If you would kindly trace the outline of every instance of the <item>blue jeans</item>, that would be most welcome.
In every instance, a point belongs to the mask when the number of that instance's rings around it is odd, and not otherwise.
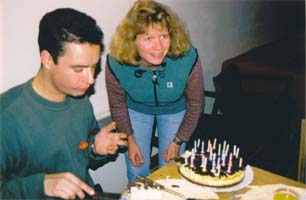
[[[127,174],[129,182],[133,182],[137,176],[146,176],[150,174],[150,161],[151,141],[152,131],[154,120],[155,115],[150,115],[137,112],[133,110],[129,109],[129,114],[134,134],[133,136],[138,146],[141,151],[144,161],[143,165],[139,167],[135,167],[129,159],[128,156],[128,152],[125,153],[125,157],[127,169]],[[162,156],[175,136],[180,126],[186,111],[182,111],[174,114],[162,115],[156,115],[158,140],[159,144],[158,150],[158,154],[159,168],[167,163]],[[186,143],[182,143],[180,150],[180,155],[185,149]]]

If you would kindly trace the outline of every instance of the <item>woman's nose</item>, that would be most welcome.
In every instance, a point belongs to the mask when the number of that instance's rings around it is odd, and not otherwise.
[[[155,43],[154,44],[154,48],[157,49],[158,49],[158,50],[163,48],[163,44],[161,40],[160,39],[156,39]]]

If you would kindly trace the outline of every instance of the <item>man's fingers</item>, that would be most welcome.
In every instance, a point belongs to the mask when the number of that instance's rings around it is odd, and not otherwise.
[[[108,124],[101,129],[105,130],[107,132],[111,132],[112,130],[116,128],[117,123],[116,122],[112,122]]]
[[[125,133],[121,132],[119,133],[120,139],[125,140],[127,140],[128,135]]]
[[[125,140],[119,140],[117,143],[117,145],[122,146],[127,146],[128,144],[129,143]]]
[[[77,194],[79,198],[83,199],[85,196],[83,192],[83,191],[90,195],[94,195],[95,193],[94,189],[92,188],[84,182],[74,175],[72,174],[71,173],[69,177],[70,179],[76,186],[75,191]]]
[[[116,145],[109,145],[107,148],[107,153],[110,154],[115,154],[117,152],[118,148],[118,146]]]
[[[95,190],[83,182],[82,182],[81,186],[80,186],[82,190],[86,192],[88,194],[92,196],[95,194]],[[85,196],[83,192],[83,197],[82,198],[79,196],[79,192],[78,194],[77,192],[79,198],[80,197],[81,199],[84,198]]]

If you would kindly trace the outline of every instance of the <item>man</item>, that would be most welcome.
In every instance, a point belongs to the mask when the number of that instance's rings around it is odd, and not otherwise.
[[[32,79],[1,94],[0,98],[1,106],[0,139],[1,193],[0,198],[18,199],[23,198],[56,198],[73,199],[78,198],[82,199],[87,195],[94,195],[93,182],[88,171],[90,161],[104,159],[106,155],[116,153],[119,145],[127,145],[125,133],[111,133],[117,124],[113,122],[100,130],[90,102],[85,92],[94,82],[95,69],[99,62],[103,46],[103,34],[94,19],[84,13],[68,8],[63,8],[48,13],[40,20],[38,41],[40,50],[41,64],[39,71]]]

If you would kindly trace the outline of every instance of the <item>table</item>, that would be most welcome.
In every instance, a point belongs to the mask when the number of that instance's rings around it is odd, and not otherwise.
[[[292,186],[304,188],[306,189],[306,185],[300,182],[284,177],[278,175],[258,168],[251,166],[252,169],[254,173],[254,178],[251,184],[249,185],[255,185],[276,184],[286,184]],[[174,179],[176,178],[180,178],[181,177],[178,171],[176,162],[172,161],[165,166],[161,168],[158,169],[147,177],[151,179],[154,180],[164,179],[168,176],[169,176]],[[231,196],[235,194],[240,194],[244,193],[250,189],[246,188],[243,188],[243,189],[231,192],[227,192],[217,193],[221,200],[222,199],[230,199]]]

